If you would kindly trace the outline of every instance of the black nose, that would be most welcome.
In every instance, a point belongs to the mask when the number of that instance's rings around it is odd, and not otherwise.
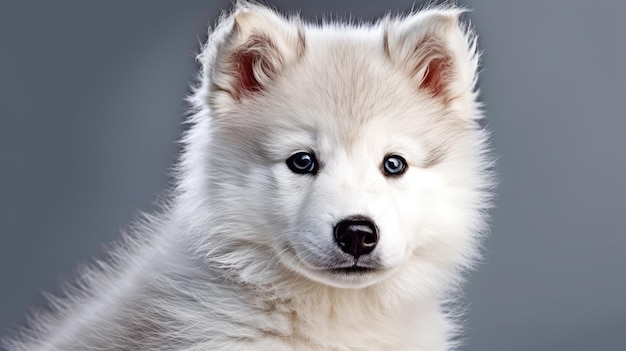
[[[377,226],[370,220],[363,217],[355,217],[339,222],[334,229],[334,237],[337,244],[342,251],[350,254],[357,258],[362,255],[370,253],[376,246],[379,238]]]

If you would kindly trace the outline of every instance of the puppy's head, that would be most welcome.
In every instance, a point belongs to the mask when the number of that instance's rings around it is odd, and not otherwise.
[[[442,287],[458,277],[457,272],[476,257],[477,236],[483,225],[482,212],[486,201],[485,138],[474,121],[480,117],[474,85],[476,79],[477,57],[474,37],[459,26],[459,8],[434,8],[397,18],[387,18],[373,25],[324,24],[320,26],[305,24],[297,18],[286,18],[264,7],[242,4],[221,20],[200,57],[203,67],[201,85],[191,99],[198,110],[188,137],[181,184],[186,196],[206,204],[195,207],[212,220],[203,244],[208,256],[237,265],[247,261],[245,269],[261,274],[268,267],[284,267],[314,281],[333,286],[358,288],[376,284],[393,276],[423,290]]]

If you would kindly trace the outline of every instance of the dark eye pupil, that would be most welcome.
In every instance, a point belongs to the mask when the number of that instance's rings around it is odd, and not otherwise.
[[[287,159],[286,163],[290,170],[295,173],[302,174],[315,174],[317,171],[317,166],[315,158],[313,154],[305,152],[300,152],[293,155]]]
[[[396,155],[391,155],[386,157],[383,163],[383,167],[385,175],[399,175],[403,173],[406,169],[406,162],[403,157]]]
[[[387,160],[387,166],[389,170],[395,170],[399,169],[401,164],[399,160],[394,158],[391,158]]]
[[[306,154],[304,154],[298,158],[294,159],[294,166],[299,169],[307,169],[311,166],[312,162],[310,155]]]

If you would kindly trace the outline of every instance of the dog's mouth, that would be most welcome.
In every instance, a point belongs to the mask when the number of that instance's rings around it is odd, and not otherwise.
[[[373,267],[369,267],[357,265],[355,264],[356,265],[345,267],[336,267],[328,269],[329,272],[335,274],[343,274],[347,275],[364,274],[376,272],[378,269]]]
[[[328,285],[339,288],[363,288],[377,283],[389,275],[394,270],[378,265],[373,265],[357,263],[357,264],[328,266],[323,268],[315,268],[305,264],[298,265],[299,267],[298,271],[312,280]]]
[[[316,263],[308,260],[301,259],[294,248],[290,246],[286,246],[281,252],[280,259],[290,268],[314,281],[338,288],[363,288],[377,283],[390,275],[395,269],[383,265],[378,258],[369,256],[362,256],[357,259],[335,258],[338,261],[332,262],[320,262]]]

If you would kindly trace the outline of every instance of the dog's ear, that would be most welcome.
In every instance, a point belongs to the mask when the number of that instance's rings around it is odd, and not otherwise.
[[[265,7],[240,1],[227,22],[231,27],[224,40],[217,50],[212,76],[213,89],[228,92],[236,101],[262,91],[270,85],[286,66],[294,62],[302,53],[304,49],[304,39],[299,29],[300,25],[295,25],[275,12]]]
[[[459,16],[463,13],[463,9],[453,8],[423,10],[400,20],[389,21],[386,27],[383,45],[386,53],[393,62],[404,67],[415,80],[418,89],[449,102],[464,97],[469,97],[473,99],[478,59],[475,36],[468,30],[460,26]]]

